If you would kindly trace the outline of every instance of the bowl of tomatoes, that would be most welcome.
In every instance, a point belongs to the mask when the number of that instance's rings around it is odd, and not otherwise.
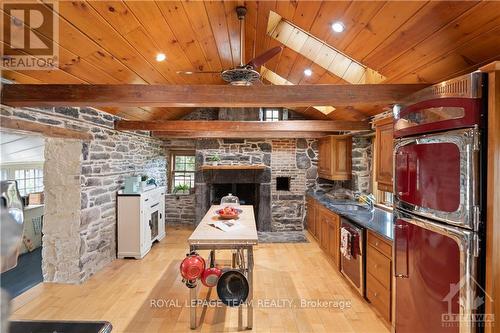
[[[242,210],[238,208],[230,206],[227,206],[220,209],[219,209],[215,212],[220,218],[225,219],[234,219],[238,217],[242,212]]]

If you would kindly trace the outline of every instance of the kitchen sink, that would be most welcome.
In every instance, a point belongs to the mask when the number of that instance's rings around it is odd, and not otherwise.
[[[352,204],[335,204],[337,205],[332,205],[332,208],[340,210],[355,211],[366,211],[368,210],[365,206]]]

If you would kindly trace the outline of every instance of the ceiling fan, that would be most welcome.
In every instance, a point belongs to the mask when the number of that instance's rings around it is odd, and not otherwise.
[[[270,49],[257,56],[245,64],[244,62],[245,46],[245,18],[247,11],[246,7],[240,6],[236,7],[236,11],[240,27],[240,65],[234,68],[223,70],[222,72],[218,71],[177,71],[177,74],[187,75],[196,74],[220,74],[221,78],[231,85],[239,85],[248,86],[260,81],[260,74],[257,70],[258,68],[282,51],[282,46],[278,46]]]

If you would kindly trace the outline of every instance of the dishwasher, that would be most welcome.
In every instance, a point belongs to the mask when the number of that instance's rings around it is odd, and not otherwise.
[[[348,247],[348,251],[341,251],[341,272],[360,294],[364,297],[365,293],[365,229],[350,221],[344,218],[341,218],[341,234],[348,232],[349,238]],[[342,243],[342,237],[341,235],[341,245]]]

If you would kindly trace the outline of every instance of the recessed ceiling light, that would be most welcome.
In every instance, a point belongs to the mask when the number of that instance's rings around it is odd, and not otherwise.
[[[345,27],[343,23],[339,21],[332,23],[331,27],[334,32],[340,33],[344,31]]]
[[[156,56],[156,61],[161,62],[165,60],[166,59],[166,55],[163,53],[158,53]]]
[[[310,69],[306,69],[305,68],[304,73],[306,76],[311,76],[312,74],[312,70]]]

